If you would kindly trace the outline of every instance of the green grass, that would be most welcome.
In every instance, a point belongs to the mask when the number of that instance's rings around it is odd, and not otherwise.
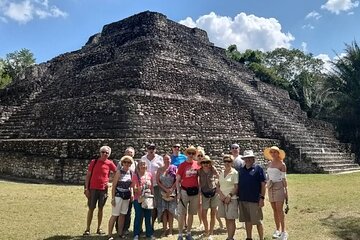
[[[0,239],[45,239],[49,240],[72,239],[107,239],[93,235],[87,238],[81,236],[84,230],[87,210],[85,198],[81,186],[73,186],[17,183],[4,181],[0,181]],[[290,211],[287,216],[288,230],[291,239],[319,239],[323,240],[342,239],[360,239],[360,212],[359,207],[360,173],[342,175],[300,175],[288,174],[290,201]],[[265,234],[267,239],[271,239],[271,235],[274,229],[270,205],[267,201],[264,210],[264,218]],[[103,229],[107,231],[107,223],[110,216],[111,207],[108,201],[105,208],[103,224]],[[245,239],[245,231],[237,228],[236,239]],[[217,231],[218,235],[213,239],[222,240],[226,238],[225,232]],[[161,235],[160,225],[155,225],[155,236]],[[94,233],[96,226],[96,211],[92,227]],[[199,226],[196,216],[194,226]],[[196,235],[200,232],[192,231]]]

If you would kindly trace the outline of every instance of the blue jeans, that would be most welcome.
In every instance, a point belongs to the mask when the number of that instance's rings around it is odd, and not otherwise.
[[[133,204],[134,206],[135,211],[134,228],[134,236],[138,235],[139,236],[140,235],[141,221],[142,215],[144,216],[145,222],[146,233],[146,237],[151,237],[153,234],[153,230],[151,222],[151,218],[152,210],[150,209],[143,209],[138,201],[139,200],[134,200]]]

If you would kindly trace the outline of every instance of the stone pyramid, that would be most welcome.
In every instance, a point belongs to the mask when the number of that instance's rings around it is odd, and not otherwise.
[[[113,149],[112,158],[120,158],[126,146],[134,146],[139,158],[144,152],[146,142],[155,142],[162,153],[170,151],[171,145],[178,142],[185,146],[190,144],[201,145],[215,159],[229,150],[229,145],[234,142],[240,143],[242,149],[253,149],[262,163],[262,151],[266,146],[279,145],[286,150],[289,169],[295,172],[318,172],[333,173],[360,170],[346,144],[341,143],[336,139],[333,127],[328,123],[308,119],[297,102],[290,100],[287,92],[259,81],[243,66],[228,59],[224,49],[214,46],[208,39],[206,32],[196,28],[192,29],[172,21],[162,14],[151,12],[143,12],[120,21],[105,25],[101,32],[89,38],[88,42],[79,50],[61,55],[45,63],[35,65],[20,79],[16,79],[7,89],[0,91],[0,162],[0,172],[5,175],[68,182],[82,182],[88,161],[101,145],[110,145]]]

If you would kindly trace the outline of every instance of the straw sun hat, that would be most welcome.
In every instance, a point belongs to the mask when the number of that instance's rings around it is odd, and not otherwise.
[[[265,159],[272,161],[273,159],[270,153],[271,150],[274,150],[279,152],[279,156],[281,161],[283,161],[286,155],[284,150],[281,149],[276,146],[271,146],[273,147],[266,148],[264,151],[264,155]]]

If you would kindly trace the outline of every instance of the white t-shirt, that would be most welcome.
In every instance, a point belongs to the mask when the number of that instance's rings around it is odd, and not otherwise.
[[[234,167],[238,172],[240,168],[244,166],[245,163],[243,159],[242,161],[242,155],[238,155],[234,160]]]
[[[234,187],[234,184],[238,184],[238,172],[233,168],[232,167],[229,173],[228,173],[226,177],[224,177],[224,171],[221,172],[219,176],[219,179],[220,189],[225,196],[229,194]],[[232,197],[236,199],[236,195]]]
[[[162,167],[164,165],[162,156],[155,154],[155,157],[151,160],[150,161],[147,157],[147,155],[142,156],[141,160],[144,160],[146,163],[147,167],[147,171],[151,173],[153,177],[153,186],[157,186],[156,177],[155,178],[158,168]]]

